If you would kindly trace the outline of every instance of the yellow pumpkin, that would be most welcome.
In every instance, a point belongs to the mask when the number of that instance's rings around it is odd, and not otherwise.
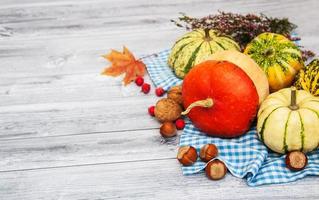
[[[267,75],[270,87],[270,91],[273,92],[277,91],[283,88],[291,86],[296,75],[299,70],[305,66],[302,59],[302,54],[297,45],[282,35],[273,33],[262,33],[252,40],[246,47],[244,53],[250,56],[264,71]]]
[[[269,95],[262,104],[258,112],[257,131],[260,138],[264,143],[267,146],[272,150],[278,153],[284,153],[296,150],[306,152],[312,151],[318,147],[319,141],[319,98],[312,95],[308,92],[303,90],[296,90],[295,87],[283,89]]]
[[[223,51],[220,51],[206,58],[210,60],[215,60],[228,61],[236,65],[245,71],[245,72],[251,79],[256,87],[259,98],[259,104],[261,104],[269,94],[269,85],[267,77],[265,73],[264,72],[255,61],[248,56],[244,54],[237,51],[231,50],[227,50]]]

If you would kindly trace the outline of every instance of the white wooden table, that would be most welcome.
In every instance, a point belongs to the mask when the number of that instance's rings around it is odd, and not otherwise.
[[[260,12],[277,17],[288,17],[299,26],[298,31],[303,40],[301,44],[319,53],[319,2],[315,0],[300,1],[296,0],[229,1],[165,0],[158,1],[142,0],[138,1],[114,0],[46,0],[1,0],[0,5],[0,200],[71,199],[113,199],[117,198],[132,199],[305,199],[319,199],[319,178],[309,177],[294,183],[253,188],[247,186],[244,180],[235,178],[228,174],[226,178],[217,182],[209,181],[203,174],[186,177],[182,176],[180,167],[176,160],[177,139],[166,141],[161,138],[158,132],[159,124],[147,114],[147,107],[155,103],[156,99],[153,90],[150,95],[142,95],[133,84],[129,88],[122,87],[119,79],[99,76],[101,71],[107,63],[100,56],[112,48],[121,49],[122,45],[126,45],[136,54],[146,54],[155,52],[171,47],[175,39],[185,31],[175,27],[169,20],[178,16],[178,12],[185,12],[194,16],[202,16],[222,10],[237,12]]]

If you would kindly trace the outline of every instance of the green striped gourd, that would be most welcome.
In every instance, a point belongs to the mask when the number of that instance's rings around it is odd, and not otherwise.
[[[304,66],[302,58],[302,54],[298,47],[291,41],[287,38],[282,35],[273,33],[262,33],[252,40],[245,48],[244,53],[248,55],[263,69],[267,76],[269,81],[270,91],[273,92],[283,88],[291,86],[296,75],[299,70]]]
[[[197,29],[186,34],[179,39],[174,45],[169,56],[168,62],[169,66],[173,69],[175,73],[179,78],[183,78],[189,71],[193,66],[205,60],[207,56],[211,55],[215,52],[222,50],[235,50],[239,51],[240,49],[239,45],[233,40],[226,36],[220,36],[217,32],[213,30],[209,30]]]
[[[262,104],[258,112],[257,129],[259,137],[264,143],[267,146],[272,150],[278,153],[285,153],[296,150],[306,152],[312,151],[318,147],[319,141],[319,98],[312,95],[308,92],[303,90],[296,90],[295,87],[283,89],[269,95]]]
[[[302,89],[307,91],[314,95],[315,96],[319,96],[319,60],[317,59],[315,59],[310,63],[305,68],[300,70],[299,74],[297,76],[296,80],[295,85],[298,89]]]

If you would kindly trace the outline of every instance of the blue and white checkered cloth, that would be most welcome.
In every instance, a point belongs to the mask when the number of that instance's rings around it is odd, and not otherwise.
[[[218,159],[222,160],[226,165],[231,174],[237,177],[246,179],[249,186],[257,186],[266,184],[285,183],[295,181],[309,175],[319,175],[319,149],[313,152],[308,154],[308,165],[304,170],[297,172],[293,172],[286,168],[285,163],[285,155],[281,155],[271,152],[262,144],[258,138],[255,127],[254,127],[244,135],[238,138],[232,139],[224,139],[208,136],[201,132],[188,120],[186,120],[186,125],[180,138],[179,146],[191,145],[195,147],[198,152],[203,145],[210,143],[214,144],[218,147],[219,151]],[[177,78],[167,64],[169,49],[145,58],[143,60],[146,65],[149,74],[156,87],[161,87],[166,90],[175,85],[181,84],[183,81]],[[202,172],[207,164],[198,160],[194,165],[186,167],[182,167],[183,175],[189,175]]]

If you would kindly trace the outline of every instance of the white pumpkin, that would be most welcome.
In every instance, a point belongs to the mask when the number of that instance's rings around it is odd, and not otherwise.
[[[251,79],[256,87],[259,98],[259,104],[261,104],[269,94],[269,85],[267,77],[263,70],[259,66],[255,61],[248,56],[244,54],[237,51],[231,50],[226,50],[224,51],[219,51],[208,57],[206,58],[209,60],[213,60],[228,61],[236,65],[246,72],[245,73],[251,78]]]
[[[278,153],[282,153],[283,154],[295,150],[306,152],[312,151],[318,147],[319,141],[319,98],[312,95],[310,93],[303,90],[297,90],[293,87],[282,89],[268,96],[261,106],[258,112],[257,130],[260,138],[264,143],[267,146],[272,150]]]

